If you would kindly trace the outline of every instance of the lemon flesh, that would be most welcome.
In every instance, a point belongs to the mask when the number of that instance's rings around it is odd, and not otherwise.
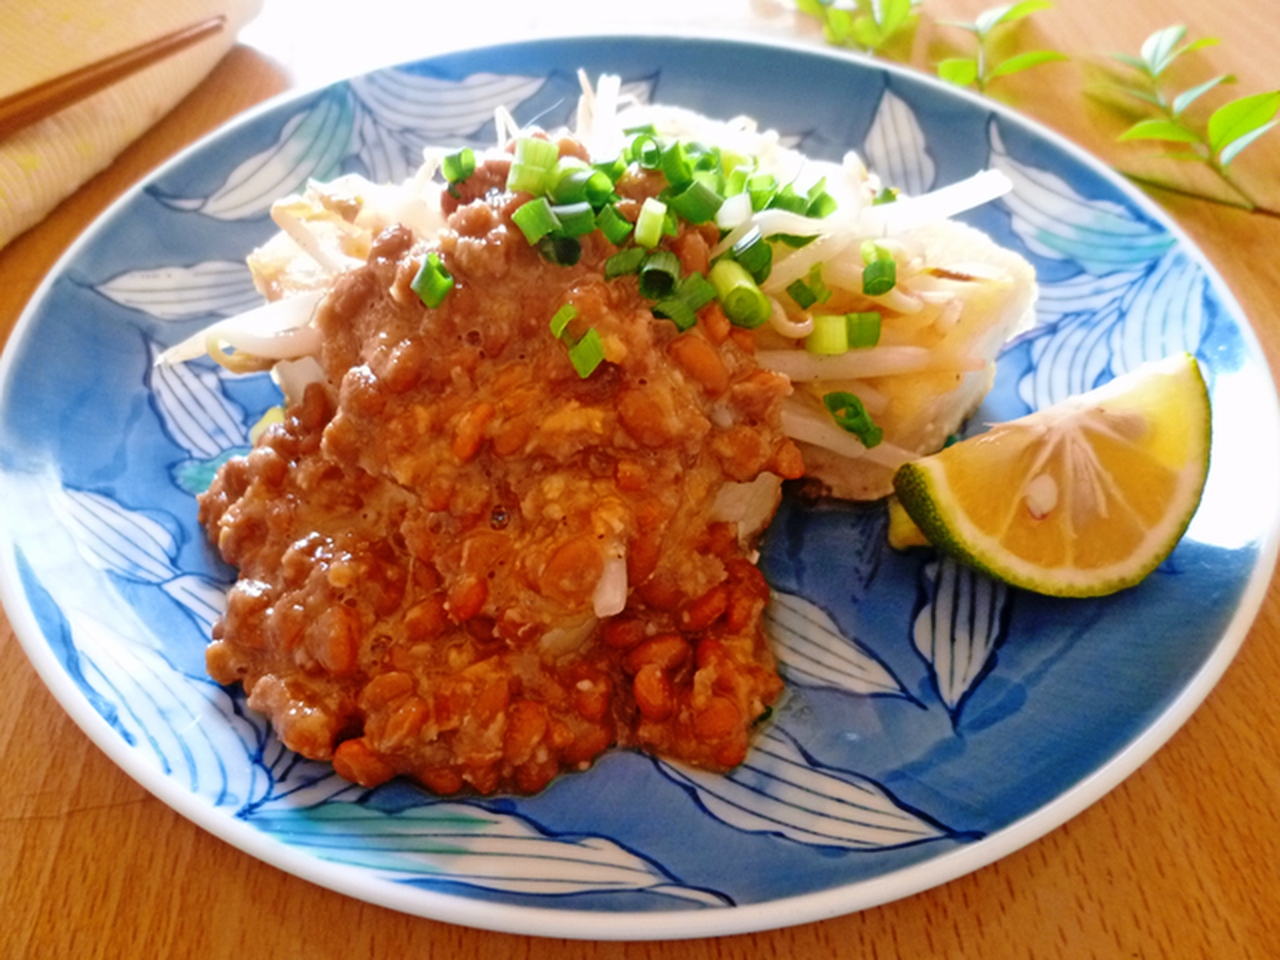
[[[993,426],[989,431],[899,468],[893,483],[902,506],[931,544],[1009,583],[1044,594],[1077,597],[1105,595],[1138,583],[1168,556],[1184,532],[1200,501],[1209,463],[1211,421],[1208,390],[1193,356],[1184,354],[1144,366],[1101,387],[1022,418]]]

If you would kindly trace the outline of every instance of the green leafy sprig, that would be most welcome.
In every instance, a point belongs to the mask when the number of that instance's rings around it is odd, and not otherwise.
[[[1280,212],[1264,208],[1234,176],[1229,166],[1239,153],[1280,123],[1280,89],[1233,99],[1213,110],[1203,124],[1194,122],[1187,110],[1204,95],[1219,86],[1235,82],[1233,75],[1221,74],[1175,94],[1166,89],[1165,72],[1183,55],[1217,44],[1217,38],[1208,37],[1184,43],[1187,28],[1176,24],[1153,33],[1141,46],[1140,56],[1113,53],[1112,58],[1137,72],[1137,83],[1120,84],[1117,89],[1154,109],[1158,116],[1140,119],[1118,136],[1120,141],[1156,141],[1173,145],[1161,154],[1164,158],[1202,163],[1234,194],[1232,200],[1209,196],[1172,184],[1123,171],[1131,179],[1144,185],[1240,207],[1259,214],[1280,217]]]
[[[1053,7],[1049,0],[1023,0],[1015,3],[994,7],[980,13],[973,22],[959,21],[939,21],[944,25],[956,27],[972,33],[977,40],[974,56],[946,58],[937,64],[938,75],[943,79],[962,87],[976,86],[979,92],[986,93],[988,86],[997,79],[1047,63],[1069,59],[1065,54],[1052,50],[1035,50],[1018,53],[1003,59],[996,58],[994,36],[1005,28],[1038,12]]]
[[[825,38],[829,43],[875,54],[882,54],[891,46],[906,37],[918,22],[918,1],[914,0],[854,0],[852,6],[836,6],[836,0],[796,0],[797,9],[818,19],[822,25]]]

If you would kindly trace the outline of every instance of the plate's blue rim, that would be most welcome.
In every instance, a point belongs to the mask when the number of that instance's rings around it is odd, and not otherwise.
[[[891,873],[821,891],[723,909],[661,912],[561,910],[509,905],[410,887],[369,876],[357,868],[324,862],[290,847],[210,805],[145,763],[86,702],[53,654],[27,602],[14,563],[10,530],[0,521],[0,601],[35,670],[65,710],[97,746],[130,777],[185,818],[250,855],[305,880],[346,895],[412,915],[501,932],[576,939],[629,940],[680,939],[748,933],[821,920],[888,903],[943,884],[995,862],[1043,836],[1098,801],[1152,756],[1192,715],[1231,664],[1257,616],[1280,556],[1280,503],[1274,503],[1267,518],[1253,570],[1215,649],[1164,711],[1144,731],[1097,770],[1031,814],[974,843]],[[485,46],[442,51],[390,67],[576,42],[640,40],[678,45],[756,46],[838,61],[921,83],[978,106],[1031,133],[1105,179],[1174,237],[1182,250],[1199,264],[1271,386],[1269,420],[1280,426],[1280,401],[1271,371],[1249,319],[1216,268],[1176,221],[1148,196],[1092,154],[1047,126],[1005,105],[899,64],[807,42],[741,33],[637,31],[621,33],[565,33]],[[265,100],[198,139],[149,172],[110,204],[61,256],[42,281],[13,328],[0,360],[0,398],[9,384],[11,368],[50,288],[95,238],[152,183],[227,134],[256,122],[262,115],[368,72],[289,90]],[[1280,459],[1280,441],[1271,466]]]

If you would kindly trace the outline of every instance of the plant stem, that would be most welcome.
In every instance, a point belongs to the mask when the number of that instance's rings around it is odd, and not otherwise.
[[[1219,197],[1145,176],[1130,171],[1118,170],[1122,175],[1138,185],[1171,193],[1176,195],[1238,209],[1248,213],[1280,219],[1280,211],[1261,206],[1255,202],[1243,191],[1228,182],[1243,199],[1235,200]]]

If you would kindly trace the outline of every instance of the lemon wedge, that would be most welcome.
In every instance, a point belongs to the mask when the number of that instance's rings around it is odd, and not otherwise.
[[[1164,560],[1182,536],[1200,501],[1209,464],[1211,421],[1208,391],[1195,358],[1187,353],[1145,365],[1102,386],[1022,418],[993,426],[989,431],[900,467],[893,480],[902,507],[932,545],[1016,586],[1049,595],[1069,597],[1103,596],[1136,584]]]

